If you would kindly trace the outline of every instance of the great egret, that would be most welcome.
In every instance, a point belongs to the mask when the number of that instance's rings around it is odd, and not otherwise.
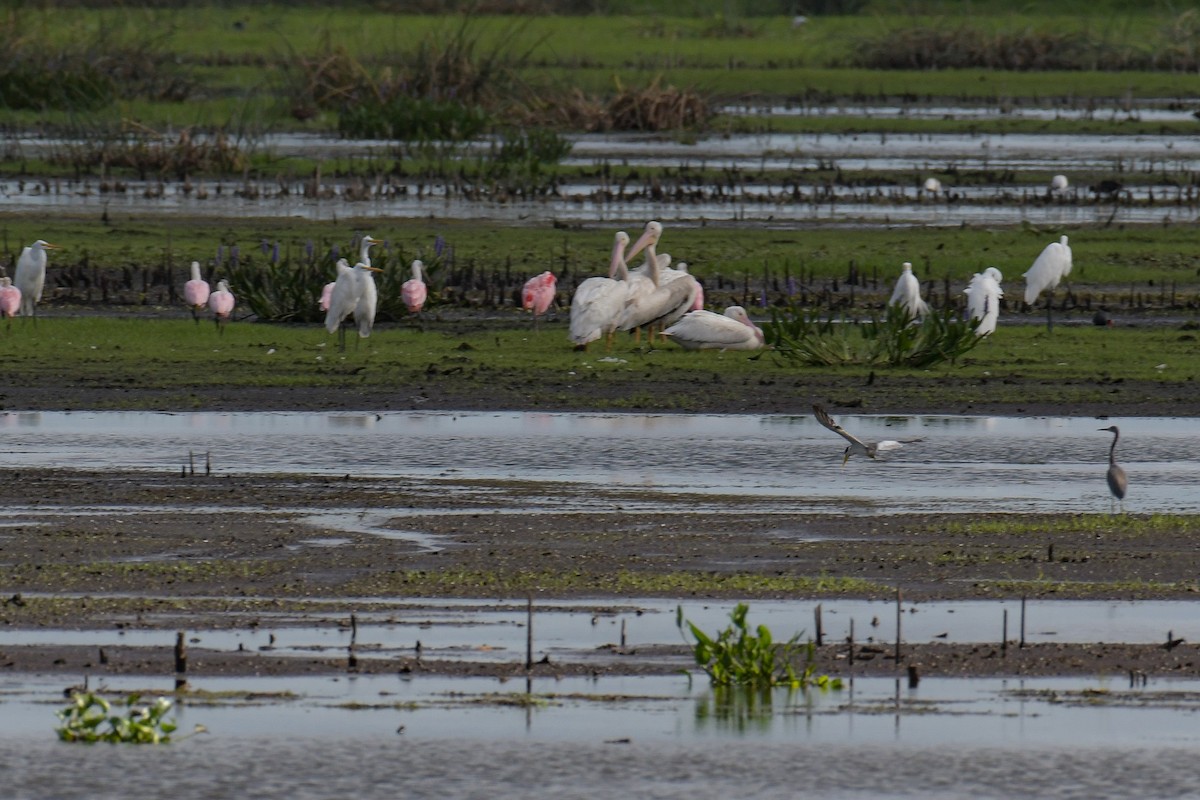
[[[17,314],[20,306],[22,293],[17,287],[13,286],[11,278],[5,276],[0,278],[0,314],[8,320],[8,323],[11,327],[11,318]]]
[[[577,349],[584,349],[592,341],[605,336],[607,346],[611,347],[613,335],[621,321],[630,286],[628,279],[629,274],[624,255],[631,239],[625,231],[619,231],[615,234],[608,277],[591,277],[579,284],[573,296],[570,309],[569,338]]]
[[[1043,291],[1048,291],[1047,308],[1047,321],[1048,329],[1052,329],[1052,309],[1053,293],[1060,281],[1070,273],[1072,266],[1072,251],[1068,244],[1068,237],[1064,234],[1059,241],[1047,245],[1024,276],[1026,281],[1025,302],[1031,306]]]
[[[902,267],[902,273],[898,279],[888,304],[894,306],[899,306],[905,309],[909,316],[915,319],[922,318],[928,314],[929,308],[926,302],[921,298],[919,282],[913,273],[911,262],[903,262]]]
[[[967,301],[969,318],[981,320],[975,330],[977,336],[985,336],[994,332],[997,325],[999,309],[999,301],[1004,296],[1000,284],[1003,276],[996,267],[989,267],[982,273],[975,273],[964,292],[967,296]]]
[[[764,347],[764,335],[761,329],[752,322],[742,306],[728,306],[722,314],[704,310],[694,310],[687,313],[675,323],[662,332],[686,349],[756,350]]]
[[[376,244],[382,243],[381,240],[376,239],[368,235],[364,235],[360,243],[360,254],[358,262],[370,267],[372,264],[369,253],[370,247]]]
[[[1127,480],[1125,472],[1121,466],[1116,463],[1115,456],[1115,450],[1119,437],[1119,428],[1114,425],[1098,430],[1112,433],[1115,437],[1110,447],[1109,462],[1106,478],[1110,492],[1117,501],[1122,503],[1127,491]]]
[[[420,260],[414,260],[411,265],[412,277],[401,285],[401,295],[402,301],[410,313],[419,314],[427,298],[427,287],[423,279],[424,263]]]
[[[546,271],[529,279],[525,283],[522,290],[522,308],[532,311],[534,328],[537,327],[539,317],[547,312],[554,300],[556,292],[556,277],[551,271]]]
[[[844,452],[843,465],[844,467],[851,455],[863,455],[875,460],[877,453],[899,448],[904,442],[893,440],[884,440],[876,442],[864,442],[846,431],[820,405],[814,404],[813,409],[815,417],[820,424],[841,436],[849,442]],[[907,442],[918,441],[917,439],[912,439]]]
[[[59,249],[58,246],[40,239],[24,249],[18,259],[15,271],[14,283],[21,293],[20,315],[25,316],[34,316],[36,307],[42,297],[46,274],[47,258],[46,250]]]
[[[333,294],[336,284],[336,279],[344,273],[349,273],[351,270],[349,263],[345,258],[339,258],[335,265],[336,272],[335,276],[335,280],[324,285],[318,303],[319,309],[324,312],[328,312],[330,308]]]
[[[662,281],[660,274],[662,267],[659,262],[656,247],[662,232],[662,225],[655,220],[647,223],[643,234],[629,251],[629,258],[646,249],[646,268],[651,285],[641,290],[636,284],[631,288],[623,319],[617,327],[621,330],[639,329],[643,326],[650,326],[650,340],[653,344],[653,329],[655,325],[669,326],[685,314],[694,303],[699,286],[695,279],[686,272],[672,280]]]
[[[360,245],[360,257],[355,269],[361,268],[358,280],[360,285],[358,300],[354,309],[354,319],[358,329],[360,338],[366,338],[370,336],[376,315],[378,298],[377,289],[371,272],[381,272],[381,270],[372,266],[369,254],[370,247],[382,241],[365,234]]]
[[[376,300],[374,281],[370,277],[370,272],[382,272],[379,268],[369,266],[361,262],[350,268],[345,260],[339,260],[337,278],[330,296],[329,306],[326,313],[325,326],[329,333],[338,333],[339,350],[345,350],[345,336],[342,322],[353,314],[359,329],[360,337],[369,336],[370,327],[363,333],[362,322],[369,310],[372,324]],[[363,296],[367,291],[371,291],[371,298],[364,303]]]
[[[227,281],[223,280],[218,282],[218,288],[208,296],[208,306],[214,315],[214,321],[222,335],[224,325],[228,320],[235,306],[235,297],[231,292]]]
[[[206,306],[211,293],[210,286],[201,276],[201,269],[199,261],[193,261],[190,268],[191,278],[184,284],[184,295],[185,301],[191,308],[194,319],[198,325],[200,311]]]

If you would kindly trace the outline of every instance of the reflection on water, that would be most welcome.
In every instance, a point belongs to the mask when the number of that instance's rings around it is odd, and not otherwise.
[[[214,474],[283,473],[409,478],[497,479],[637,488],[663,504],[673,495],[718,494],[793,500],[798,511],[850,510],[883,513],[922,511],[1107,511],[1111,505],[1104,480],[1110,436],[1096,429],[1117,422],[1123,432],[1118,454],[1131,482],[1125,510],[1140,512],[1200,512],[1200,460],[1191,444],[1197,431],[1195,420],[1163,418],[1096,419],[1055,417],[841,416],[838,421],[864,439],[916,439],[874,461],[855,457],[840,467],[844,442],[807,415],[686,415],[409,412],[379,414],[257,413],[40,412],[0,414],[8,465],[31,467],[153,470],[176,473],[191,451],[211,453]],[[554,509],[555,498],[548,493],[546,508]]]

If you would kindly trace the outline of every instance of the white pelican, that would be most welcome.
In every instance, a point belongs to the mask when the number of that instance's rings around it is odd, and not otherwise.
[[[15,271],[14,284],[21,292],[21,302],[20,315],[25,316],[34,316],[37,303],[41,300],[45,282],[47,261],[46,250],[59,249],[57,246],[40,239],[24,249],[18,259]]]
[[[423,278],[424,263],[420,260],[414,260],[411,265],[412,277],[401,285],[401,297],[404,304],[410,313],[420,313],[427,298],[427,288]]]
[[[685,314],[674,324],[663,331],[663,335],[669,337],[686,349],[756,350],[764,347],[764,335],[761,329],[752,322],[742,306],[728,306],[722,314],[704,310],[694,310]]]
[[[1025,302],[1032,305],[1043,291],[1049,291],[1047,303],[1047,327],[1052,329],[1052,303],[1054,290],[1062,279],[1070,273],[1072,266],[1072,251],[1068,244],[1068,237],[1064,234],[1059,241],[1047,245],[1024,276],[1026,281]]]
[[[227,281],[218,281],[218,288],[208,296],[208,306],[214,315],[214,320],[219,330],[222,334],[224,325],[228,320],[235,306],[235,298],[231,291]]]
[[[618,231],[615,235],[611,257],[608,277],[590,277],[578,285],[571,302],[569,330],[569,339],[577,349],[584,349],[592,341],[605,336],[607,347],[611,347],[613,335],[622,317],[629,290],[629,274],[624,255],[630,239],[626,232]]]
[[[896,440],[885,440],[877,442],[864,442],[846,431],[820,405],[814,404],[813,409],[815,417],[820,424],[846,439],[849,443],[844,452],[843,465],[844,467],[851,455],[863,455],[872,459],[876,458],[877,453],[899,448],[904,443]],[[906,442],[919,441],[918,439],[911,439]]]
[[[686,273],[681,273],[677,278],[665,282],[660,279],[660,265],[655,248],[662,231],[662,225],[655,220],[646,224],[645,232],[632,247],[629,256],[634,256],[643,249],[647,250],[646,265],[652,287],[641,289],[636,285],[632,286],[623,318],[618,328],[623,331],[648,326],[660,325],[669,326],[689,310],[694,302],[699,286],[695,279]]]
[[[903,270],[898,279],[888,304],[904,308],[912,319],[922,318],[928,314],[929,308],[926,302],[921,298],[919,282],[913,273],[911,262],[903,262]]]
[[[201,269],[199,261],[192,261],[190,269],[191,279],[184,284],[184,300],[191,307],[194,318],[198,325],[199,317],[199,311],[206,306],[211,292],[209,284],[201,276]]]
[[[964,292],[967,296],[968,315],[970,319],[980,319],[975,335],[982,336],[989,335],[995,331],[998,322],[999,302],[1004,295],[1000,285],[1002,278],[1000,271],[994,267],[989,267],[982,273],[975,273]]]

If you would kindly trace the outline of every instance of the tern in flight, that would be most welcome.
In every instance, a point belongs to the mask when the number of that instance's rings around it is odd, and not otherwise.
[[[844,467],[851,455],[864,455],[870,458],[874,459],[878,453],[899,448],[904,444],[920,440],[918,439],[910,439],[902,441],[892,440],[884,440],[876,442],[865,442],[849,433],[832,418],[824,408],[814,403],[813,410],[816,418],[822,425],[846,439],[849,443],[844,452],[843,465]]]

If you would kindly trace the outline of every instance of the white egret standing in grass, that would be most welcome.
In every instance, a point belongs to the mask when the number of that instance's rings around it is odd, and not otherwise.
[[[967,296],[968,318],[981,320],[975,330],[977,336],[984,336],[993,333],[997,327],[1000,299],[1004,296],[1000,284],[1003,277],[997,268],[989,267],[982,273],[975,273],[964,292]]]
[[[1123,502],[1127,489],[1127,480],[1125,472],[1121,466],[1116,463],[1115,456],[1115,451],[1119,438],[1119,428],[1114,425],[1099,430],[1113,433],[1114,438],[1110,447],[1109,460],[1109,465],[1106,476],[1107,483],[1111,493],[1116,501],[1120,503],[1123,510]]]
[[[904,308],[911,317],[915,319],[922,318],[928,314],[929,308],[926,302],[921,298],[919,281],[912,272],[912,262],[904,262],[902,266],[903,270],[898,279],[888,304]]]
[[[208,296],[208,305],[214,316],[214,321],[222,335],[224,326],[228,320],[235,306],[235,298],[231,291],[227,281],[218,281],[218,288]]]
[[[1068,237],[1064,234],[1059,241],[1047,245],[1024,276],[1026,281],[1025,302],[1031,306],[1043,291],[1047,291],[1047,320],[1048,330],[1052,330],[1052,311],[1053,293],[1060,281],[1070,273],[1072,266],[1072,252],[1068,244]]]
[[[571,300],[569,328],[569,339],[579,351],[585,349],[589,343],[604,336],[607,349],[612,347],[612,338],[622,317],[629,290],[628,271],[624,255],[631,239],[625,231],[618,231],[615,235],[607,277],[596,276],[588,278],[579,284]]]
[[[192,261],[190,269],[191,279],[184,284],[184,300],[190,306],[194,319],[198,325],[200,311],[206,306],[211,292],[209,284],[201,276],[201,267],[199,261]]]
[[[360,262],[351,268],[341,259],[338,268],[338,275],[331,293],[325,320],[325,327],[329,333],[338,333],[339,350],[345,351],[345,333],[341,323],[353,314],[361,337],[370,336],[370,325],[364,335],[362,324],[369,310],[372,324],[376,300],[374,293],[374,283],[370,276],[370,272],[381,272],[378,268],[372,267]],[[368,283],[372,296],[364,302],[363,295],[367,289]]]
[[[14,283],[21,293],[21,302],[20,315],[25,316],[34,316],[36,307],[42,297],[46,277],[47,257],[46,250],[59,249],[57,245],[39,239],[29,246],[24,248],[16,264]]]
[[[669,337],[686,349],[755,350],[764,347],[764,335],[762,330],[751,321],[744,308],[740,306],[728,306],[722,314],[704,310],[692,310],[663,331],[663,336]]]
[[[861,440],[849,433],[832,418],[823,407],[814,403],[813,408],[815,417],[820,424],[841,436],[849,443],[844,452],[843,467],[852,455],[863,455],[875,460],[877,453],[899,448],[906,442],[920,441],[918,439],[911,439],[904,442],[896,440],[884,440],[876,442],[868,442]]]

